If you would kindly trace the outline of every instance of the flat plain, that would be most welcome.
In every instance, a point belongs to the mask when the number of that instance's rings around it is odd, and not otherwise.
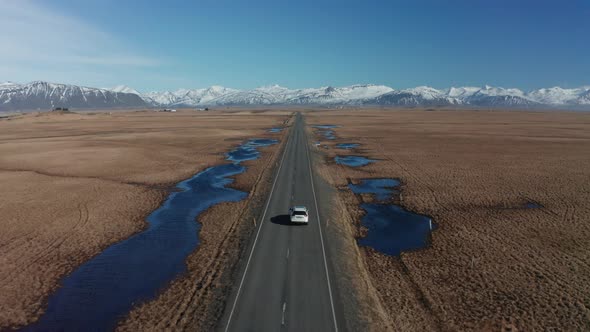
[[[590,330],[590,143],[590,113],[463,110],[303,110],[312,137],[322,143],[315,151],[317,172],[335,189],[328,236],[340,290],[345,294],[347,318],[361,317],[367,329],[416,331],[431,330]],[[288,124],[291,112],[260,110],[160,113],[150,111],[79,113],[35,113],[0,119],[0,317],[0,329],[23,326],[36,320],[43,312],[47,298],[62,277],[109,246],[146,228],[145,217],[159,206],[175,184],[212,165],[224,162],[224,153],[252,136],[283,139],[287,133],[267,134],[269,128]],[[222,313],[225,299],[236,277],[234,268],[247,243],[266,196],[281,144],[263,148],[260,160],[244,162],[249,171],[237,176],[232,187],[250,192],[248,200],[217,205],[201,214],[200,247],[187,258],[187,273],[173,281],[155,300],[138,305],[120,323],[119,330],[212,330]],[[354,243],[366,231],[359,223],[363,213],[358,204],[372,200],[368,195],[353,195],[346,185],[365,178],[400,178],[402,194],[394,200],[406,209],[432,217],[439,227],[432,234],[431,247],[391,257]],[[335,164],[334,156],[359,155],[378,160],[374,163],[356,168]],[[327,140],[310,125],[335,124],[335,140]],[[336,149],[336,143],[361,143],[355,150]]]
[[[129,112],[33,113],[0,119],[0,228],[0,329],[26,325],[37,319],[43,312],[48,295],[58,286],[60,278],[113,243],[123,240],[147,227],[145,218],[162,203],[174,184],[210,166],[224,162],[224,153],[249,138],[258,137],[280,138],[283,134],[267,134],[266,129],[282,125],[289,116],[289,112],[253,111],[234,111],[158,113],[150,111]],[[263,149],[261,161],[248,162],[249,171],[236,177],[235,188],[251,191],[256,186],[280,145]],[[202,255],[224,249],[221,242],[238,218],[230,219],[217,227],[203,226],[201,237]],[[223,209],[239,210],[248,204],[248,200],[208,210],[200,222],[217,221]],[[195,298],[194,294],[185,291],[184,296]],[[194,264],[189,262],[189,275]],[[156,304],[151,310],[160,310]]]
[[[367,301],[378,299],[363,311],[374,330],[387,329],[413,331],[438,330],[589,330],[590,324],[590,114],[581,112],[453,110],[366,110],[305,112],[309,130],[321,144],[318,150],[324,157],[318,171],[339,191],[333,221],[341,223],[339,229],[347,230],[351,239],[361,237],[365,231],[359,222],[363,214],[358,204],[372,200],[367,195],[353,195],[346,185],[367,178],[396,178],[401,180],[401,195],[394,200],[410,211],[431,216],[439,228],[432,233],[430,248],[403,253],[398,257],[387,256],[367,247],[346,251],[350,254],[357,252],[370,280],[368,286],[359,267],[357,282]],[[338,155],[359,155],[377,159],[375,163],[355,168],[336,164],[333,158]],[[334,124],[336,140],[327,140],[310,125]],[[336,143],[361,143],[357,149],[345,150],[335,148]]]

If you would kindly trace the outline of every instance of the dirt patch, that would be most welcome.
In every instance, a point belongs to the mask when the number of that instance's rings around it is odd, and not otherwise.
[[[0,329],[30,324],[42,314],[47,296],[58,286],[60,278],[113,243],[120,241],[141,230],[146,226],[145,217],[158,206],[167,195],[171,185],[191,176],[206,167],[224,162],[224,152],[239,144],[241,140],[253,137],[279,137],[283,134],[267,134],[266,129],[281,125],[290,114],[283,112],[266,112],[254,114],[250,112],[185,112],[171,114],[148,112],[126,112],[73,114],[28,114],[0,121],[0,226],[0,281]],[[223,215],[211,213],[210,227],[203,226],[202,232],[225,234],[226,230],[217,227],[214,219]],[[266,165],[274,152],[273,147],[265,149],[260,165]],[[253,161],[252,167],[244,174],[261,173],[264,168]],[[216,236],[206,237],[201,242],[215,246]]]
[[[430,112],[421,110],[403,111],[360,110],[356,111],[307,112],[307,124],[336,124],[336,140],[332,141],[315,136],[326,147],[317,150],[324,155],[331,180],[355,225],[348,235],[354,238],[362,235],[359,223],[362,212],[358,208],[359,198],[346,189],[346,183],[369,177],[399,178],[402,182],[400,204],[406,209],[433,217],[440,227],[432,235],[433,246],[429,249],[405,253],[398,257],[389,257],[364,247],[360,250],[370,281],[388,315],[388,323],[397,330],[471,330],[513,328],[525,330],[555,329],[562,330],[584,330],[590,328],[590,222],[590,193],[588,186],[590,177],[590,135],[590,114],[571,112],[446,111]],[[346,154],[362,155],[380,161],[363,167],[352,168],[335,164],[333,157]],[[335,148],[335,144],[343,142],[361,143],[354,152]],[[526,208],[529,202],[535,202],[535,208]]]

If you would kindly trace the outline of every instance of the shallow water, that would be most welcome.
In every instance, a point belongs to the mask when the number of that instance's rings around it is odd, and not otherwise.
[[[358,184],[349,184],[349,187],[353,193],[358,194],[374,194],[376,199],[380,201],[385,201],[390,199],[393,194],[399,192],[393,188],[400,185],[400,181],[393,179],[381,178],[383,179],[367,179],[363,180]]]
[[[279,133],[285,128],[272,128],[268,130],[268,132],[273,133]]]
[[[358,239],[359,245],[367,246],[371,247],[380,252],[393,256],[399,255],[402,251],[406,251],[418,249],[428,246],[430,233],[434,226],[429,217],[417,214],[407,211],[400,207],[395,205],[366,203],[361,205],[361,208],[367,212],[360,222],[369,230],[365,237]]]
[[[325,137],[325,138],[329,140],[333,140],[337,138],[334,136],[334,132],[331,130],[323,130],[318,132]]]
[[[337,125],[326,124],[324,125],[316,125],[312,126],[315,128],[322,129],[330,129],[337,128],[341,127]]]
[[[233,150],[227,153],[226,154],[227,160],[233,161],[238,163],[244,161],[257,159],[261,153],[256,149],[259,147],[263,147],[272,145],[277,143],[278,141],[274,139],[251,139]]]
[[[524,207],[527,209],[531,209],[542,208],[543,206],[537,203],[533,202],[527,202]]]
[[[118,320],[124,317],[135,304],[152,299],[173,279],[186,270],[185,259],[199,245],[198,232],[201,226],[196,220],[197,216],[208,208],[222,202],[235,202],[246,198],[248,193],[226,187],[234,181],[230,177],[244,172],[246,168],[239,163],[243,160],[257,159],[259,155],[256,147],[274,144],[277,140],[263,140],[253,139],[228,153],[228,159],[235,162],[209,168],[178,184],[179,191],[172,192],[163,205],[148,216],[148,229],[110,247],[81,266],[61,281],[62,286],[49,298],[47,310],[38,322],[23,329],[29,331],[54,331],[59,330],[74,331],[101,331],[114,329]]]
[[[360,206],[366,213],[360,221],[368,230],[365,237],[358,239],[359,245],[368,246],[378,251],[389,255],[396,256],[401,252],[423,248],[428,245],[430,233],[436,226],[429,217],[410,212],[396,205],[382,203],[391,199],[393,194],[399,193],[396,189],[401,183],[396,179],[380,178],[378,179],[363,179],[357,185],[349,184],[350,190],[356,194],[373,194],[378,203],[365,203]]]
[[[361,156],[336,156],[335,159],[336,163],[344,165],[351,167],[357,167],[364,166],[368,164],[377,161]]]
[[[357,147],[361,145],[357,143],[338,143],[340,144],[336,144],[336,148],[343,149],[352,149]]]
[[[318,131],[319,134],[324,136],[325,138],[329,140],[333,140],[337,138],[335,136],[333,130],[322,130]],[[337,125],[326,124],[324,125],[316,125],[312,126],[313,128],[324,129],[331,129],[341,127]]]

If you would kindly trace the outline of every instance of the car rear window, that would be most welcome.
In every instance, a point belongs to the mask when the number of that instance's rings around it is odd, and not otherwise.
[[[294,210],[293,215],[300,215],[307,216],[307,213],[303,211],[295,211]]]

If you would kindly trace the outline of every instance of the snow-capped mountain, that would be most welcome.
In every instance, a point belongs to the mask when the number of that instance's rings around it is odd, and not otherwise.
[[[487,85],[470,94],[464,95],[461,99],[466,104],[481,106],[496,107],[526,107],[535,106],[539,103],[529,98],[519,89],[507,89],[496,87],[487,86]]]
[[[590,86],[571,89],[556,87],[525,92],[518,89],[487,86],[479,87],[453,87],[441,90],[425,86],[399,90],[384,85],[355,85],[344,87],[331,87],[291,89],[277,85],[267,86],[249,90],[239,90],[220,86],[198,89],[180,89],[175,91],[151,92],[143,94],[127,86],[119,86],[107,89],[100,89],[36,81],[26,84],[8,82],[0,84],[0,110],[16,110],[49,109],[53,107],[88,108],[137,107],[193,107],[216,106],[279,105],[354,105],[413,106],[463,106],[527,108],[540,107],[551,107],[585,109],[590,109]]]
[[[586,91],[582,93],[581,94],[576,100],[576,103],[579,105],[590,105],[590,87],[586,87]]]
[[[18,86],[19,84],[8,81],[9,82],[6,82],[0,83],[0,89],[6,89]]]
[[[372,100],[366,102],[380,105],[418,106],[435,106],[458,105],[463,104],[462,100],[453,96],[448,95],[444,91],[425,86],[420,86],[415,88],[400,90],[394,90],[388,93],[378,96]]]
[[[482,88],[476,87],[452,87],[444,91],[445,96],[456,98],[461,100],[474,94]]]
[[[123,93],[130,93],[138,95],[141,95],[138,91],[134,89],[124,85],[120,85],[113,88],[108,88],[103,90],[109,90],[114,92]]]
[[[142,96],[146,101],[157,105],[172,106],[193,106],[209,104],[213,100],[219,97],[233,93],[238,91],[238,90],[217,86],[210,86],[212,87],[201,89],[180,89],[174,92],[167,91],[161,92],[149,92]]]
[[[35,81],[27,84],[20,84],[8,82],[0,84],[0,111],[23,110],[30,110],[39,109],[46,110],[56,107],[81,108],[102,108],[125,107],[144,107],[148,104],[138,94],[132,93],[116,92],[104,89],[84,87],[72,85],[51,83],[39,81]]]
[[[315,89],[304,89],[296,90],[296,92],[288,101],[289,103],[298,104],[360,104],[384,94],[385,94],[394,90],[390,87],[379,85],[355,85],[347,87],[331,87],[331,86]]]
[[[280,94],[276,94],[270,93],[266,91],[258,89],[243,91],[236,90],[227,94],[221,95],[208,101],[207,104],[212,105],[225,105],[229,106],[250,105],[260,105],[283,104],[283,101]]]
[[[265,105],[288,104],[343,104],[355,102],[359,103],[364,100],[392,91],[393,89],[385,86],[371,85],[357,85],[339,88],[329,87],[302,89],[290,89],[276,85],[272,85],[249,90],[239,90],[215,86],[205,89],[188,90],[184,89],[173,92],[166,91],[146,93],[144,96],[160,105],[170,106],[174,105],[197,106],[224,105]]]
[[[488,107],[518,107],[522,108],[543,107],[572,107],[590,104],[590,87],[571,89],[552,88],[552,94],[545,91],[551,89],[540,89],[526,93],[518,89],[486,86],[480,87],[457,87],[441,90],[425,86],[400,90],[381,85],[356,85],[345,87],[329,87],[298,89],[290,89],[276,85],[248,90],[226,89],[224,93],[219,93],[213,98],[199,98],[185,99],[179,104],[179,95],[184,94],[183,90],[174,93],[168,92],[154,92],[144,95],[163,107],[168,105],[205,106],[254,105],[377,105],[404,106],[447,106],[458,105]],[[207,89],[200,89],[195,91],[202,91]],[[219,92],[221,87],[216,87]]]
[[[590,94],[590,86],[586,86],[581,88],[569,89],[565,89],[558,87],[539,89],[529,93],[530,98],[542,104],[555,105],[564,105],[568,104],[579,105],[589,104],[590,102],[589,98]]]

